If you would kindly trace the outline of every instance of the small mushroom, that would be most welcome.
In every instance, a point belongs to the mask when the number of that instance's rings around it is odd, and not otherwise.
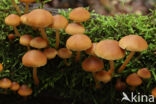
[[[22,58],[22,61],[23,65],[29,67],[33,67],[33,78],[36,85],[40,84],[39,83],[39,81],[37,75],[37,67],[39,67],[43,66],[47,64],[47,56],[46,58],[45,53],[44,55],[41,51],[37,50],[31,50],[26,53],[25,54]]]
[[[17,29],[17,26],[20,25],[20,17],[19,16],[14,14],[11,14],[5,18],[5,23],[10,26],[13,26],[15,32],[18,37],[20,37],[20,35]]]
[[[91,47],[85,51],[88,55],[91,55],[96,56],[95,52],[95,48],[97,43],[93,43]]]
[[[126,79],[126,83],[131,86],[134,87],[136,87],[142,84],[142,79],[135,73],[133,73],[129,75]]]
[[[155,99],[156,97],[156,87],[152,89],[151,93],[154,97]]]
[[[45,54],[48,59],[52,59],[56,57],[57,53],[56,49],[54,48],[48,48],[44,49],[43,53]]]
[[[144,40],[141,36],[135,35],[130,35],[126,36],[122,38],[121,39],[119,42],[119,46],[123,49],[125,49],[131,51],[129,55],[128,55],[126,59],[122,65],[119,69],[118,72],[122,72],[125,68],[128,63],[134,55],[136,51],[137,52],[140,52],[146,50],[148,48],[148,44],[147,44],[146,40]]]
[[[71,38],[70,36],[66,42],[66,46],[69,50],[76,51],[77,51],[76,60],[77,61],[81,60],[80,59],[80,52],[86,50],[91,47],[92,43],[90,38],[86,35],[82,34],[74,34],[76,35],[72,35]]]
[[[31,36],[27,34],[21,36],[19,41],[21,45],[26,46],[29,51],[30,49],[30,41],[32,40],[32,36]]]
[[[48,45],[47,41],[40,37],[37,37],[33,38],[30,42],[30,46],[36,48],[41,49],[42,48],[46,48]]]
[[[57,55],[61,58],[63,58],[66,65],[69,66],[69,62],[68,64],[67,59],[71,57],[72,55],[72,51],[68,50],[70,49],[65,48],[61,48],[58,50],[58,54]]]
[[[76,23],[70,23],[70,25],[69,23],[65,29],[65,32],[68,34],[72,35],[77,34],[83,34],[85,31],[85,27],[83,25]]]
[[[9,41],[11,41],[15,39],[15,35],[13,34],[9,34],[8,37]]]
[[[0,63],[0,72],[4,71],[3,70],[3,65],[4,64]]]
[[[115,89],[118,91],[122,91],[126,89],[126,83],[121,81],[122,80],[118,79],[115,85]]]
[[[144,79],[148,79],[151,78],[151,72],[146,68],[141,68],[143,69],[139,69],[137,72],[137,75],[142,78]]]
[[[35,2],[37,0],[20,0],[20,2],[24,2],[25,4],[25,11],[24,12],[25,14],[28,13],[29,9],[29,4]]]
[[[16,82],[12,82],[12,83],[10,87],[11,90],[15,92],[20,88],[20,85]]]
[[[52,29],[53,27],[56,31],[56,48],[60,47],[59,46],[59,39],[60,41],[59,35],[59,31],[60,29],[64,29],[68,24],[68,21],[64,16],[60,15],[55,15],[54,17],[53,15],[53,20]]]
[[[15,1],[16,0],[10,0],[12,1],[12,5],[16,8],[16,10],[20,16],[21,12],[21,11]]]
[[[29,86],[25,85],[21,85],[21,86],[18,91],[18,94],[21,96],[25,97],[25,99],[32,94],[32,90]]]
[[[11,80],[7,78],[4,78],[0,80],[0,88],[6,89],[5,90],[5,92],[3,93],[7,94],[7,89],[10,88],[11,84]]]

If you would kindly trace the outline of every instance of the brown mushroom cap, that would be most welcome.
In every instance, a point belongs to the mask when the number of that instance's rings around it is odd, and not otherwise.
[[[43,52],[47,57],[48,59],[52,59],[56,57],[57,53],[56,49],[54,48],[48,48],[43,50],[45,51]]]
[[[15,39],[15,35],[13,34],[9,34],[8,37],[9,40],[14,40]]]
[[[16,82],[12,82],[10,89],[13,91],[17,91],[20,87],[20,85]]]
[[[122,91],[126,89],[126,83],[121,81],[122,80],[117,80],[116,84],[115,85],[115,89],[118,91]]]
[[[156,87],[154,89],[153,87],[151,94],[152,92],[152,94],[156,99]]]
[[[22,58],[22,63],[25,65],[23,66],[32,67],[39,67],[43,66],[47,64],[47,58],[41,51],[37,50],[31,50],[26,53],[25,54]]]
[[[95,74],[95,78],[99,81],[103,82],[104,83],[108,83],[112,78],[110,74],[106,71],[104,70],[102,70],[100,71]]]
[[[69,17],[70,19],[77,22],[82,22],[87,21],[90,17],[90,13],[89,13],[87,9],[86,11],[86,9],[82,7],[79,7],[74,9],[70,12]]]
[[[137,73],[138,76],[142,78],[147,79],[151,78],[151,74],[149,70],[146,68],[141,68],[143,69],[139,69]]]
[[[6,89],[10,87],[11,85],[11,80],[7,78],[4,78],[0,80],[0,88]]]
[[[29,46],[30,44],[31,39],[32,41],[32,36],[30,35],[24,34],[26,35],[21,36],[19,41],[21,45],[25,46]]]
[[[47,41],[40,37],[37,37],[33,38],[30,42],[30,46],[36,48],[41,49],[42,48],[46,48],[48,45]]]
[[[66,33],[71,35],[78,34],[83,34],[85,31],[85,27],[83,25],[76,23],[71,23],[69,24],[68,24],[65,30]]]
[[[71,57],[72,55],[72,53],[69,49],[65,48],[60,48],[58,51],[58,56],[61,58],[66,59]]]
[[[3,70],[3,65],[4,64],[0,63],[0,72],[4,71]]]
[[[142,84],[142,80],[141,79],[136,73],[133,73],[129,75],[126,79],[126,83],[131,86],[135,86],[134,87],[138,86]]]
[[[57,29],[63,29],[68,25],[68,21],[64,16],[60,15],[57,15],[53,16],[53,23],[52,28]]]
[[[97,55],[95,53],[95,48],[97,43],[93,43],[91,47],[85,51],[88,55],[95,55],[93,56]]]
[[[14,14],[11,14],[5,18],[5,23],[10,26],[16,26],[20,25],[20,17],[19,16]]]
[[[119,46],[123,49],[125,49],[131,51],[138,51],[139,52],[147,49],[148,48],[148,44],[147,43],[141,36],[135,35],[129,35],[127,36],[126,36],[122,38],[121,39],[119,42]]]
[[[29,14],[25,14],[20,17],[20,21],[24,24],[27,24],[27,15]]]
[[[21,96],[28,96],[32,94],[32,89],[26,85],[22,85],[18,91],[18,94]]]
[[[53,18],[52,14],[48,11],[43,9],[34,9],[36,10],[32,10],[29,14],[28,13],[25,19],[25,22],[29,25],[31,26],[40,28],[44,28],[48,26],[53,23]]]
[[[20,0],[20,2],[29,3],[35,2],[37,0]]]
[[[114,40],[104,40],[100,41],[100,42],[96,44],[95,50],[95,54],[98,56],[107,60],[115,60],[123,58],[125,55],[125,54],[124,50],[119,47],[119,45],[118,41]]]
[[[70,36],[66,42],[66,47],[71,50],[76,51],[82,51],[87,49],[91,47],[92,44],[90,39],[87,35],[81,34],[76,34],[71,36]]]
[[[104,64],[102,60],[94,56],[93,56],[86,58],[82,63],[82,67],[85,71],[90,72],[96,72],[102,70],[104,68]]]

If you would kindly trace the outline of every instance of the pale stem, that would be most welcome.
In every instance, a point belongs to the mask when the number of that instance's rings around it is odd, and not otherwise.
[[[20,37],[20,33],[18,31],[16,26],[13,26],[15,34],[16,34],[16,36]]]
[[[109,61],[110,67],[110,68],[108,72],[111,76],[114,71],[114,61],[112,60]]]
[[[39,28],[39,32],[40,31],[43,38],[44,39],[48,42],[49,45],[49,43],[48,38],[46,32],[45,34],[45,29],[43,28]]]

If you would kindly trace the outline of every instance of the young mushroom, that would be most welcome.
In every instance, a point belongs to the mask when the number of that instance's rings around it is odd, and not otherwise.
[[[151,93],[154,97],[155,99],[156,97],[156,87],[152,89]]]
[[[11,14],[5,18],[5,23],[10,26],[13,26],[14,30],[14,31],[19,38],[20,36],[20,35],[17,29],[17,26],[20,25],[20,17],[19,16],[14,14]]]
[[[95,48],[97,43],[93,43],[91,47],[85,51],[88,55],[91,55],[96,56],[95,52]]]
[[[4,94],[7,94],[7,89],[10,88],[11,84],[11,80],[7,78],[4,78],[0,80],[0,88],[6,89],[5,90]]]
[[[21,11],[15,1],[16,0],[11,0],[12,4],[16,9],[17,12],[20,16],[21,12]]]
[[[32,94],[32,90],[29,86],[25,85],[21,85],[21,86],[18,91],[18,94],[21,96],[25,97],[25,99],[28,99],[26,98]]]
[[[71,57],[72,55],[72,51],[68,50],[70,49],[65,48],[61,48],[58,50],[58,54],[57,54],[59,57],[64,59],[64,63],[68,66],[69,66],[69,62],[68,64],[67,59]]]
[[[20,2],[24,2],[25,4],[25,11],[24,12],[25,14],[28,13],[29,9],[29,4],[35,2],[37,0],[20,0]]]
[[[131,51],[129,55],[128,55],[126,59],[122,65],[119,69],[118,72],[122,72],[125,68],[128,63],[134,55],[136,51],[137,52],[140,52],[146,50],[148,48],[148,44],[147,44],[146,40],[144,40],[141,36],[135,35],[130,35],[126,36],[122,38],[121,39],[119,42],[119,46],[123,49],[125,49]]]
[[[122,91],[126,89],[126,87],[127,87],[125,82],[123,82],[119,79],[118,79],[115,85],[115,89],[118,91]]]
[[[137,75],[142,78],[144,79],[148,79],[151,78],[151,72],[146,68],[141,68],[143,69],[139,69],[137,72]]]
[[[37,67],[39,67],[43,66],[47,64],[47,58],[41,51],[37,50],[31,50],[26,53],[25,54],[22,58],[22,62],[24,66],[31,67],[33,67],[33,78],[36,85],[40,84],[39,83],[39,81],[37,75]]]
[[[16,82],[12,82],[10,88],[12,91],[16,92],[20,87],[20,85]]]
[[[125,54],[124,50],[119,47],[119,45],[118,41],[114,40],[104,40],[100,41],[100,42],[96,44],[95,51],[95,53],[97,56],[107,60],[109,60],[110,66],[110,68],[108,72],[110,75],[114,72],[114,60],[117,60],[122,58],[126,55]]]
[[[32,36],[27,34],[23,35],[20,37],[19,43],[24,46],[26,46],[29,51],[30,49],[30,41],[32,40]]]
[[[80,59],[80,52],[87,49],[91,47],[92,43],[90,38],[86,35],[82,34],[74,34],[76,35],[72,35],[71,38],[70,36],[66,42],[66,46],[69,50],[76,51],[77,51],[76,59],[74,60],[79,61]]]
[[[49,45],[48,44],[46,40],[40,37],[36,37],[34,38],[30,41],[30,45],[31,47],[40,49],[45,48]]]
[[[60,38],[59,39],[60,35],[59,37],[59,31],[60,29],[64,29],[68,24],[68,21],[64,16],[60,15],[55,15],[54,17],[53,15],[53,20],[52,29],[53,27],[56,31],[56,48],[60,47],[59,46],[59,42]]]
[[[15,35],[13,34],[9,34],[8,37],[9,41],[11,41],[15,39]]]
[[[0,72],[4,71],[3,70],[3,65],[4,64],[0,63]]]
[[[46,55],[47,59],[50,59],[48,60],[53,59],[56,57],[57,53],[56,49],[54,48],[46,48],[47,49],[44,49],[43,53]]]

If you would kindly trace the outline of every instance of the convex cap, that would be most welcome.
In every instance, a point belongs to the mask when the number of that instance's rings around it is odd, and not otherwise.
[[[52,28],[57,29],[63,29],[68,25],[68,21],[64,16],[60,15],[57,15],[53,16],[53,21]]]
[[[56,57],[57,53],[56,49],[54,48],[46,48],[48,49],[44,49],[43,53],[45,54],[48,59],[52,59]]]
[[[30,46],[36,48],[41,49],[42,48],[46,48],[48,45],[47,41],[40,37],[37,37],[33,38],[30,42]]]
[[[16,26],[20,25],[20,17],[19,16],[14,14],[11,14],[5,18],[5,23],[10,26]]]
[[[32,94],[32,89],[26,85],[22,85],[18,91],[18,94],[21,96],[28,96]]]
[[[60,48],[58,51],[58,56],[61,58],[66,59],[71,57],[72,55],[72,51],[68,50],[70,49],[64,48]]]
[[[131,86],[135,86],[134,87],[138,86],[142,84],[142,80],[141,79],[136,73],[133,73],[129,75],[126,79],[126,83]]]
[[[10,87],[11,85],[11,80],[7,78],[4,78],[0,80],[0,88],[2,88],[6,89]]]

